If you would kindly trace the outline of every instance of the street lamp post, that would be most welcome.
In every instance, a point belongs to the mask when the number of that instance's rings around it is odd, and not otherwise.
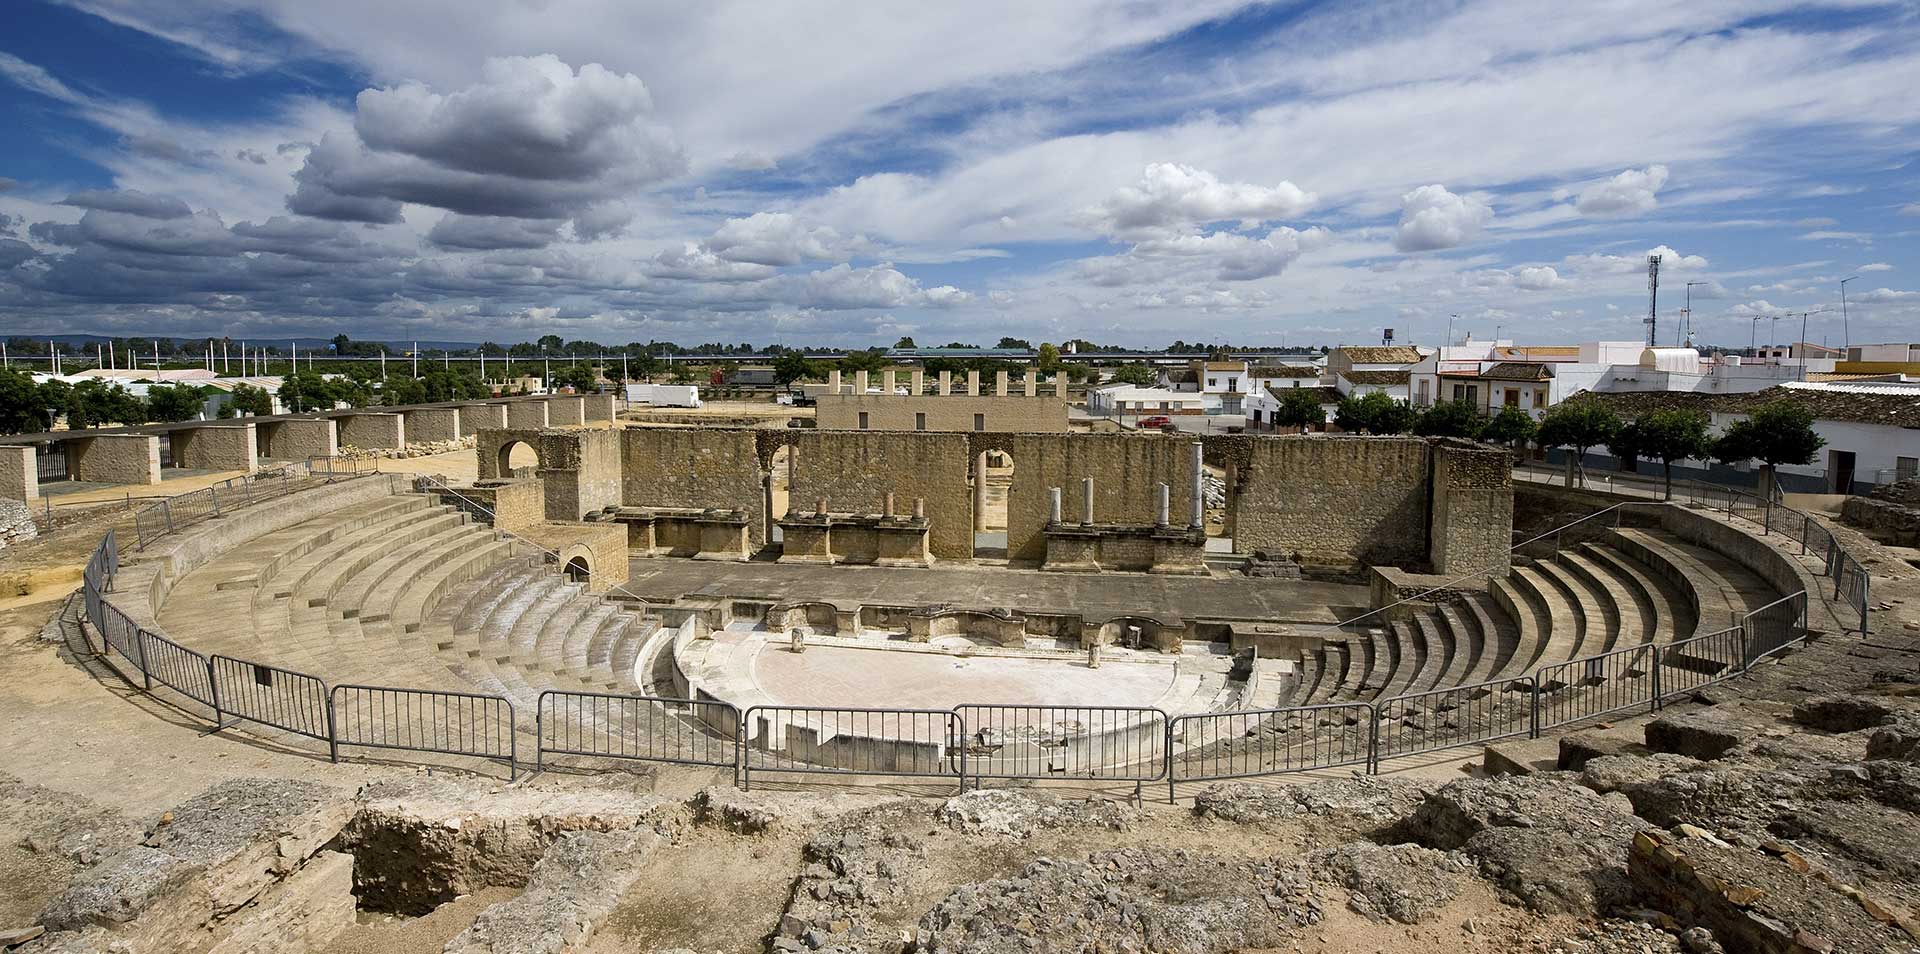
[[[1850,328],[1848,324],[1847,314],[1846,283],[1855,280],[1859,277],[1855,275],[1844,279],[1840,283],[1840,288],[1842,300],[1843,322],[1843,355],[1850,354]]]

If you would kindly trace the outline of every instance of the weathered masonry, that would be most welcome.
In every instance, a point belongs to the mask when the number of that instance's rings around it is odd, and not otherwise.
[[[884,372],[879,392],[869,392],[867,372],[857,372],[852,391],[844,393],[837,380],[831,380],[824,392],[817,395],[816,420],[820,429],[895,431],[1061,433],[1069,430],[1063,379],[1056,374],[1042,394],[1037,375],[1024,376],[1018,388],[1012,386],[1005,371],[997,373],[990,392],[983,388],[976,372],[969,372],[964,391],[956,392],[949,372],[940,372],[936,392],[926,394],[923,372],[915,370],[902,390],[893,371]]]
[[[595,511],[646,530],[646,552],[697,552],[710,559],[745,557],[737,543],[714,547],[714,533],[741,534],[748,553],[765,547],[788,521],[806,537],[807,559],[853,563],[874,557],[870,542],[857,554],[830,553],[817,526],[844,527],[850,541],[868,524],[915,528],[933,560],[972,559],[987,457],[1008,458],[1014,465],[1006,503],[1006,558],[1019,564],[1046,564],[1050,532],[1079,565],[1110,552],[1109,563],[1179,573],[1166,552],[1152,557],[1145,551],[1177,549],[1199,530],[1197,455],[1226,475],[1226,519],[1235,550],[1334,565],[1397,565],[1446,572],[1480,566],[1504,553],[1511,535],[1511,473],[1505,451],[1471,443],[1396,437],[1033,433],[637,428],[618,431],[523,429],[481,431],[477,451],[483,480],[511,476],[504,462],[516,443],[535,448],[545,486],[547,520],[578,520]],[[774,469],[785,468],[788,504],[776,510]],[[660,534],[694,534],[697,527],[707,540],[677,548]]]

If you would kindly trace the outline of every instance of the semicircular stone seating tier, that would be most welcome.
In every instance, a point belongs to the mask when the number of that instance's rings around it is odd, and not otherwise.
[[[543,690],[666,695],[686,678],[675,670],[677,631],[632,603],[591,594],[532,549],[425,495],[337,492],[313,496],[310,515],[216,549],[184,533],[174,546],[214,550],[169,587],[155,586],[145,611],[170,638],[203,653],[228,655],[310,673],[332,682],[499,694],[528,717]],[[1527,676],[1544,665],[1633,645],[1667,642],[1725,628],[1781,595],[1737,561],[1660,529],[1624,527],[1544,561],[1519,561],[1508,576],[1412,617],[1336,635],[1301,656],[1286,677],[1266,680],[1256,697],[1249,686],[1197,684],[1191,712],[1345,702],[1377,702],[1410,693]]]

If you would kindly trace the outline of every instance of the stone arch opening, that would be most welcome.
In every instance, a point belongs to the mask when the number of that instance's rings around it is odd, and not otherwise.
[[[505,479],[536,476],[542,465],[538,450],[529,442],[521,440],[513,440],[501,447],[498,456],[498,473],[500,478]]]
[[[570,581],[578,583],[586,583],[590,581],[591,575],[591,568],[588,559],[583,555],[577,555],[568,560],[564,567],[564,572]]]
[[[975,558],[1005,559],[1008,555],[1008,532],[1016,465],[1013,456],[1003,448],[980,451],[976,456],[970,482],[973,490],[975,543],[974,554]]]

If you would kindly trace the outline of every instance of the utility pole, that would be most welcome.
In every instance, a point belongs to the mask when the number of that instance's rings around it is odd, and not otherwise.
[[[411,373],[413,377],[418,378],[418,366],[419,344],[416,340],[411,355]]]
[[[1840,286],[1842,300],[1843,322],[1843,355],[1850,356],[1850,328],[1848,324],[1847,315],[1846,284],[1851,281],[1855,280],[1859,277],[1855,275],[1842,280]]]
[[[1650,304],[1648,316],[1646,320],[1648,327],[1647,344],[1649,348],[1657,347],[1657,300],[1659,276],[1659,268],[1662,256],[1657,254],[1648,256],[1648,281],[1650,296]]]
[[[1692,315],[1690,302],[1691,294],[1691,288],[1697,285],[1706,285],[1711,283],[1703,281],[1688,281],[1686,285],[1686,306],[1684,310],[1685,317],[1684,336],[1684,344],[1691,346],[1693,337],[1691,327],[1691,319]]]

